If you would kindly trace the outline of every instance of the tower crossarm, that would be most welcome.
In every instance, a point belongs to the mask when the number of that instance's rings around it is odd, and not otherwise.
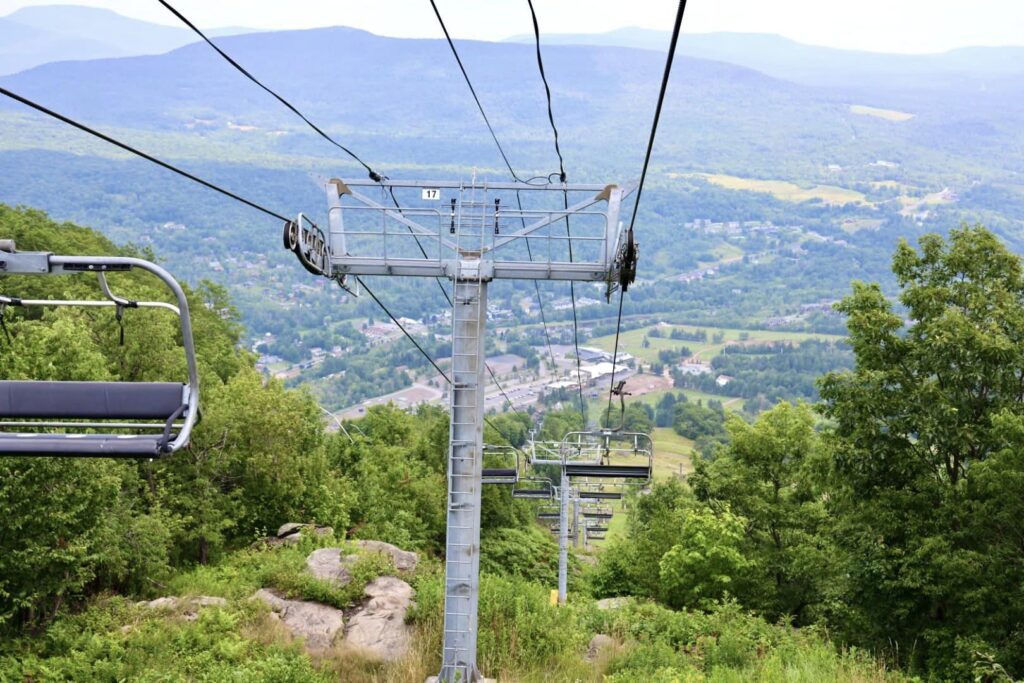
[[[624,231],[619,216],[624,199],[636,190],[636,184],[554,184],[537,186],[519,183],[436,181],[348,180],[332,179],[326,183],[329,224],[328,235],[330,272],[338,276],[395,275],[454,278],[466,257],[479,261],[482,274],[488,279],[563,280],[567,281],[612,281],[619,272]]]

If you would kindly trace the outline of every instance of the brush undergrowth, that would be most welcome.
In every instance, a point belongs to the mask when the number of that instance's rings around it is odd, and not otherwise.
[[[419,683],[439,669],[443,619],[443,572],[437,561],[424,560],[415,575],[406,577],[417,591],[416,604],[408,617],[414,633],[409,654],[401,661],[384,665],[340,645],[311,657],[290,637],[278,621],[269,619],[266,606],[248,598],[261,587],[272,587],[289,596],[345,608],[361,600],[366,583],[381,574],[395,574],[392,562],[372,553],[354,563],[352,584],[340,589],[309,577],[304,570],[306,557],[315,547],[337,543],[330,539],[319,539],[269,551],[239,551],[215,566],[201,567],[177,575],[167,584],[165,594],[185,596],[207,595],[227,598],[227,607],[204,607],[192,621],[181,610],[151,610],[123,597],[107,596],[94,600],[89,609],[57,619],[43,635],[0,644],[0,682],[73,681],[225,681],[387,683]],[[598,610],[591,599],[578,595],[564,608],[550,606],[548,587],[521,577],[484,575],[481,582],[478,658],[481,670],[503,682],[660,683],[820,682],[877,683],[906,680],[860,651],[839,651],[818,631],[768,623],[729,602],[707,612],[677,612],[652,604],[634,602],[615,610]],[[611,635],[617,643],[590,661],[584,659],[590,639],[596,632]]]

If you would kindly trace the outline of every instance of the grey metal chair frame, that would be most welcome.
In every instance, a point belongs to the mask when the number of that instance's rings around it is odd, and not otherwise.
[[[521,465],[518,449],[512,447],[485,445],[483,455],[485,459],[490,455],[499,455],[512,458],[513,468],[483,468],[481,483],[487,485],[509,485],[513,486],[519,481]]]
[[[188,302],[183,289],[165,269],[146,260],[128,257],[88,256],[60,256],[47,252],[18,252],[12,240],[0,240],[0,275],[13,276],[95,274],[105,298],[101,300],[39,300],[0,295],[0,315],[9,307],[107,307],[122,311],[127,308],[153,308],[169,311],[178,317],[188,372],[188,383],[123,382],[0,381],[0,456],[110,457],[115,458],[161,458],[176,452],[187,445],[199,417],[199,379]],[[107,273],[130,271],[134,269],[144,270],[154,275],[170,289],[177,304],[158,301],[135,301],[115,295],[107,280]],[[25,429],[63,429],[63,433],[29,431]],[[144,435],[120,433],[125,431],[156,432]]]

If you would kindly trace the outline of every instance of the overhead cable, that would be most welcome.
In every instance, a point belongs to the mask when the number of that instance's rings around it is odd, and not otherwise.
[[[96,130],[0,86],[0,93],[38,111],[122,149],[128,152],[224,195],[274,218],[286,222],[290,220],[281,214],[266,208],[237,194],[196,176],[173,165]]]
[[[635,222],[638,214],[641,197],[648,170],[673,63],[686,5],[686,0],[680,0],[671,37],[653,121],[645,156],[641,177],[630,223],[628,230],[629,235],[633,234]],[[611,404],[615,385],[615,370],[617,363],[618,350],[622,316],[622,303],[624,292],[620,289],[620,298],[612,365],[612,376],[608,402],[608,410],[610,415]]]
[[[496,135],[492,125],[485,111],[461,59],[438,8],[435,0],[430,0],[431,5],[443,31],[448,44],[476,104],[507,168],[516,182],[525,182],[517,175]]]
[[[532,0],[527,0],[531,15],[535,39],[536,58],[539,72],[545,91],[549,122],[553,133],[555,150],[558,157],[560,170],[559,177],[563,187],[567,177],[564,166],[564,160],[560,147],[558,130],[554,119],[551,92],[545,72],[541,48],[539,24]],[[575,292],[575,283],[570,280],[570,294],[572,313],[578,389],[578,395],[581,414],[585,424],[587,419],[587,412],[583,392],[581,361],[579,350],[579,332],[576,297]],[[570,218],[567,212],[565,218],[569,262],[573,263],[573,253]],[[569,206],[568,202],[567,191],[563,189],[563,203],[566,210]]]
[[[220,48],[186,17],[165,0],[157,0],[168,10],[201,38],[224,59],[243,75],[277,100],[301,119],[312,129],[327,141],[344,152],[363,167],[368,173],[370,178],[379,183],[383,177],[372,169],[368,164],[347,147],[338,142],[315,124],[287,100],[258,79]]]

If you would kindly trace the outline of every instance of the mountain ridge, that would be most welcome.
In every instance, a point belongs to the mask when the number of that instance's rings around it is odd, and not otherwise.
[[[134,19],[106,9],[74,5],[43,5],[21,8],[0,18],[0,75],[7,75],[52,62],[154,54],[159,54],[199,40],[191,30]],[[238,27],[213,28],[204,32],[213,37],[252,32],[257,30]]]
[[[677,48],[678,54],[728,62],[758,70],[772,76],[816,86],[830,86],[841,80],[847,86],[944,88],[952,84],[958,87],[971,80],[997,78],[1024,73],[1024,46],[968,46],[937,53],[909,54],[864,51],[807,44],[775,34],[731,32],[683,33]],[[669,41],[670,32],[634,27],[627,27],[603,33],[591,34],[545,34],[542,39],[546,45],[596,45],[630,47],[665,52]],[[507,42],[532,43],[535,37],[528,35],[508,37]]]

